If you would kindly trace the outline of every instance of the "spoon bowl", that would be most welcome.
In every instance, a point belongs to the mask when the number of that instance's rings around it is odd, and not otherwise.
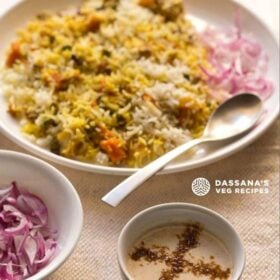
[[[140,185],[170,162],[188,150],[199,144],[208,142],[219,141],[235,137],[247,132],[255,126],[262,113],[262,101],[257,95],[249,93],[246,93],[234,96],[219,106],[210,119],[202,137],[183,144],[175,148],[138,171],[126,179],[101,199],[110,205],[115,207],[127,196]]]
[[[245,93],[232,97],[234,98],[229,99],[219,106],[219,108],[214,112],[209,121],[204,131],[203,138],[210,138],[216,140],[221,140],[226,139],[237,136],[251,129],[253,125],[255,125],[260,116],[262,112],[262,102],[260,98],[256,95],[249,93]]]

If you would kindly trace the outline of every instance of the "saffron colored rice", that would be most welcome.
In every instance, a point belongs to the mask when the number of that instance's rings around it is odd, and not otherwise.
[[[201,67],[209,67],[207,60],[207,51],[189,20],[185,18],[182,2],[178,0],[109,0],[105,1],[94,0],[84,2],[78,7],[59,12],[44,12],[32,20],[21,30],[7,52],[5,64],[1,72],[1,82],[7,101],[9,114],[19,121],[23,133],[37,144],[59,155],[73,159],[105,165],[118,166],[140,167],[155,159],[174,147],[201,135],[209,117],[219,103],[210,95],[211,90],[202,77]]]

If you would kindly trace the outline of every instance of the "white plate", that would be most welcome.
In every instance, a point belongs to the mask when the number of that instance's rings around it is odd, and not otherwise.
[[[276,40],[267,26],[259,18],[243,7],[236,3],[230,0],[185,0],[188,13],[196,25],[201,28],[207,23],[220,26],[229,26],[233,24],[233,17],[237,8],[241,10],[244,31],[252,33],[262,44],[271,59],[270,63],[268,77],[274,81],[275,85],[275,94],[265,102],[265,108],[267,112],[257,127],[244,137],[234,141],[221,144],[202,146],[194,152],[181,158],[167,166],[161,173],[172,173],[195,168],[217,161],[238,151],[259,137],[273,122],[277,118],[279,111],[279,47]],[[7,114],[6,110],[5,101],[0,88],[0,128],[4,134],[17,144],[39,156],[63,165],[77,169],[100,173],[104,173],[118,175],[127,175],[132,173],[138,169],[126,168],[108,167],[85,163],[65,158],[54,154],[31,143],[21,135],[18,124]],[[72,4],[78,4],[80,0],[26,0],[15,6],[3,15],[0,19],[0,32],[1,36],[0,55],[1,61],[4,57],[5,51],[15,36],[15,31],[34,16],[43,10],[49,9],[60,10]]]

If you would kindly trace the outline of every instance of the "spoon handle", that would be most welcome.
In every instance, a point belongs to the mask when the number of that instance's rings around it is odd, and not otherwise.
[[[181,145],[175,148],[154,161],[142,168],[138,171],[126,179],[118,185],[101,199],[103,201],[114,207],[115,207],[125,198],[140,185],[160,170],[165,166],[171,161],[188,150],[197,145],[205,141],[205,139],[201,138],[200,139],[196,139]]]

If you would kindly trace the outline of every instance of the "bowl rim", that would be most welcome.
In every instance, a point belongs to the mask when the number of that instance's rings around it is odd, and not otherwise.
[[[79,196],[75,188],[68,178],[60,171],[53,166],[46,162],[42,160],[32,156],[24,153],[7,150],[0,149],[0,157],[5,156],[13,157],[13,159],[20,159],[24,161],[29,161],[39,166],[39,168],[46,168],[57,177],[59,177],[63,182],[64,188],[67,188],[76,204],[76,214],[80,217],[77,221],[75,228],[76,229],[73,235],[71,235],[71,243],[66,249],[62,248],[60,252],[62,255],[58,259],[58,260],[53,263],[53,260],[35,274],[25,280],[38,280],[43,279],[56,271],[70,256],[74,250],[80,238],[83,226],[83,221],[84,221],[82,204]]]
[[[138,213],[131,218],[126,224],[123,228],[119,236],[118,240],[117,253],[117,257],[120,269],[127,279],[128,280],[133,280],[131,276],[126,267],[124,257],[124,253],[122,249],[124,241],[127,235],[130,228],[138,219],[152,212],[165,209],[177,209],[194,210],[198,212],[201,212],[214,217],[221,223],[225,224],[236,238],[236,242],[240,251],[241,260],[241,264],[236,268],[237,278],[231,280],[237,280],[241,279],[241,277],[245,268],[246,262],[246,254],[243,242],[240,237],[238,233],[233,226],[227,219],[217,212],[206,207],[196,204],[191,203],[175,202],[171,202],[169,203],[165,203],[156,205],[143,210]]]
[[[228,157],[246,147],[267,131],[267,129],[272,125],[279,115],[279,101],[273,109],[263,120],[261,120],[257,127],[252,130],[243,137],[226,145],[219,149],[201,158],[192,160],[190,163],[188,160],[178,163],[170,164],[157,173],[160,175],[163,174],[168,174],[180,172],[193,169],[207,165]],[[10,131],[7,125],[0,120],[0,131],[8,138],[19,146],[36,155],[47,160],[78,170],[86,171],[94,173],[116,175],[124,176],[133,174],[141,168],[118,167],[105,166],[92,163],[88,163],[77,160],[67,158],[55,154],[35,144],[28,140],[22,135],[19,137],[15,137],[12,131]],[[272,27],[267,24],[264,19],[241,3],[239,3],[235,0],[226,0],[236,8],[240,8],[253,17],[263,26],[274,42],[279,50],[279,41],[275,32],[273,32]],[[20,0],[20,1],[10,7],[0,15],[0,20],[10,15],[19,6],[24,5],[25,1]]]

